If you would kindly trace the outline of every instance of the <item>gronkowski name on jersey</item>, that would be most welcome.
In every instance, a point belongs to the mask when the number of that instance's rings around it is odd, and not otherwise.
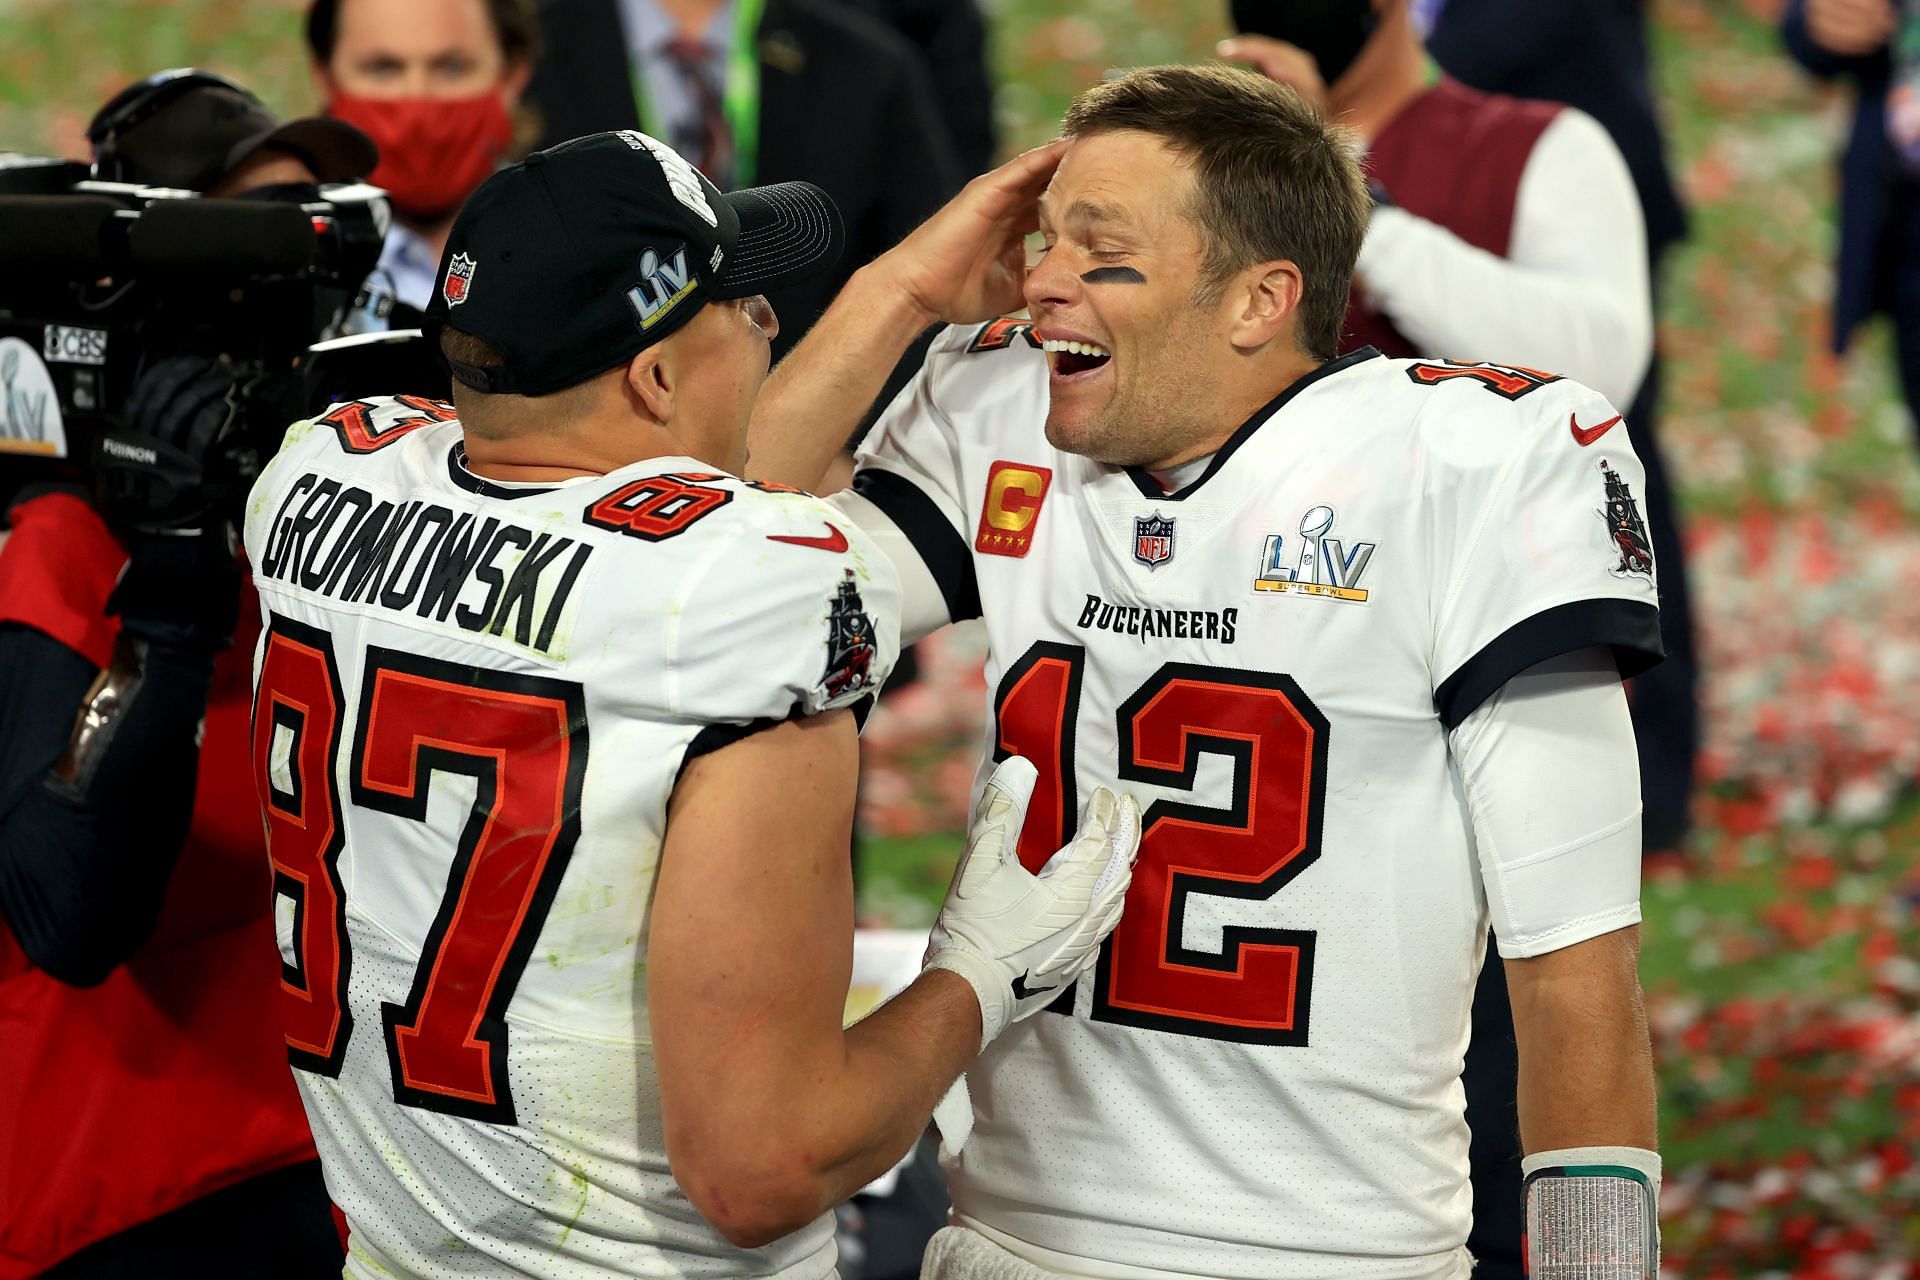
[[[1071,833],[1091,787],[1124,786],[1144,805],[1143,840],[1124,916],[1093,970],[1047,1012],[1008,1031],[968,1072],[978,1123],[949,1177],[957,1214],[1007,1246],[1085,1275],[1410,1280],[1459,1274],[1470,1212],[1460,1068],[1488,916],[1468,815],[1450,764],[1448,731],[1515,674],[1554,655],[1608,644],[1629,674],[1659,655],[1653,561],[1636,501],[1644,476],[1612,408],[1590,389],[1539,371],[1351,354],[1298,381],[1243,425],[1182,489],[1166,494],[1150,475],[1055,451],[1046,441],[1047,362],[1019,321],[946,332],[867,441],[853,495],[835,499],[900,565],[906,638],[978,614],[989,632],[984,770],[1016,750],[1041,770],[1019,853],[1034,868]],[[1639,909],[1567,902],[1544,950],[1631,924]]]
[[[253,765],[267,817],[282,965],[282,1009],[287,1045],[333,1195],[352,1227],[347,1273],[356,1276],[830,1276],[834,1259],[830,1217],[760,1250],[735,1249],[704,1221],[674,1184],[665,1153],[647,1007],[648,913],[673,785],[688,760],[787,718],[858,705],[875,695],[897,656],[898,589],[891,567],[857,528],[815,497],[742,482],[687,458],[654,459],[554,485],[495,484],[468,471],[450,405],[403,397],[346,403],[295,428],[252,492],[244,534],[268,624],[258,652]]]

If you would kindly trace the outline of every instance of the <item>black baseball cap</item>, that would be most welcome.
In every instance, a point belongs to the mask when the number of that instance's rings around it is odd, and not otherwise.
[[[723,193],[669,147],[637,131],[623,130],[575,138],[494,173],[467,201],[451,230],[424,326],[436,351],[443,326],[484,341],[504,358],[497,367],[448,362],[453,378],[480,391],[537,396],[558,391],[616,366],[682,327],[708,301],[748,297],[815,278],[836,264],[844,247],[844,226],[830,197],[811,183],[791,182]]]
[[[158,73],[124,89],[98,111],[87,129],[96,179],[200,191],[208,190],[265,146],[276,146],[302,157],[319,182],[343,182],[365,178],[378,163],[377,148],[366,134],[345,122],[325,117],[308,117],[282,123],[253,93],[222,75],[195,68],[177,68]]]

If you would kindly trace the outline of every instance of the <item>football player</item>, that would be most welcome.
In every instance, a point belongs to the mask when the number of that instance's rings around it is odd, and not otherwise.
[[[782,368],[755,415],[755,474],[807,483],[871,389],[893,350],[941,310],[952,281],[1006,272],[1031,212],[1023,193],[1058,163],[1038,212],[1046,248],[1023,285],[1031,319],[949,329],[865,444],[853,490],[834,501],[886,551],[902,575],[904,639],[978,616],[989,634],[986,769],[1015,752],[1040,766],[1019,852],[1035,867],[1072,831],[1096,787],[1123,780],[1147,808],[1127,915],[1077,987],[991,1047],[968,1073],[974,1109],[941,1109],[956,1223],[929,1247],[927,1276],[1464,1278],[1470,1207],[1460,1068],[1489,915],[1513,991],[1534,1273],[1646,1278],[1657,1272],[1655,1113],[1650,1053],[1636,971],[1640,845],[1635,749],[1620,679],[1659,657],[1655,581],[1636,498],[1643,472],[1604,398],[1538,369],[1335,353],[1369,197],[1349,147],[1291,92],[1235,70],[1140,70],[1085,92],[1067,114],[1064,140],[975,185],[1001,197],[971,210],[981,240],[971,255],[912,238],[869,270]]]
[[[900,1158],[964,1063],[1071,983],[1119,915],[1139,826],[1133,805],[1101,790],[1050,872],[1034,877],[1012,851],[1036,772],[1014,760],[983,790],[970,843],[920,979],[892,1003],[843,1032],[854,900],[846,852],[857,768],[855,713],[881,685],[897,652],[898,581],[889,562],[857,528],[815,497],[737,479],[776,320],[760,294],[831,266],[843,240],[835,208],[816,188],[796,183],[723,195],[662,143],[628,130],[570,141],[489,178],[454,224],[428,320],[456,381],[453,405],[410,396],[347,402],[296,428],[253,492],[245,534],[267,624],[258,651],[252,762],[267,821],[279,935],[284,1036],[332,1193],[350,1224],[348,1275],[829,1276],[834,1266],[831,1207]]]

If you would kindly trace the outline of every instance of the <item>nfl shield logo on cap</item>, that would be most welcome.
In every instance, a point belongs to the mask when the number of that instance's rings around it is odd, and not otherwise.
[[[466,301],[476,263],[472,257],[463,252],[451,259],[443,288],[443,294],[449,307],[456,306]]]
[[[1135,540],[1134,557],[1141,564],[1154,568],[1172,558],[1174,547],[1175,519],[1161,516],[1158,512],[1150,516],[1135,518],[1134,525]]]

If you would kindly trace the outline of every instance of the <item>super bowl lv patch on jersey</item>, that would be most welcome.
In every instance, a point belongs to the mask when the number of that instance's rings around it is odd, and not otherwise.
[[[1253,584],[1256,592],[1293,593],[1365,604],[1370,592],[1359,585],[1377,545],[1370,541],[1356,541],[1349,550],[1342,540],[1330,536],[1335,519],[1333,507],[1318,504],[1306,511],[1299,524],[1300,545],[1297,554],[1289,553],[1285,535],[1268,533],[1263,546],[1259,572]]]

